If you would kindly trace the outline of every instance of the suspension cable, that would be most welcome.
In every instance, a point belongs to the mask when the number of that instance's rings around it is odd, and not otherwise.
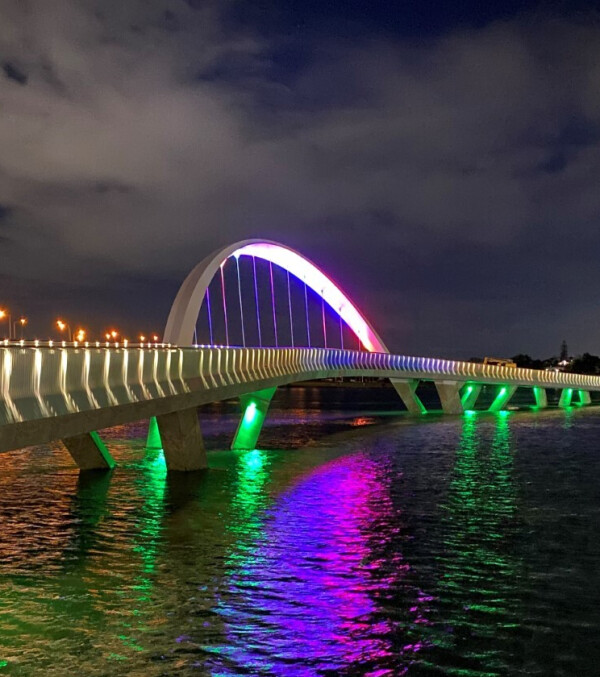
[[[308,306],[307,289],[307,285],[304,281],[304,293],[305,305],[306,323],[307,337],[308,343],[308,347],[311,347],[310,329],[309,320]]]
[[[269,260],[270,277],[270,281],[272,302],[272,308],[274,329],[275,339],[275,347],[278,347],[278,336],[276,315],[275,304],[275,298],[274,287],[272,262]]]
[[[327,350],[327,335],[326,328],[325,309],[324,300],[323,296],[321,296],[322,306],[322,324],[323,328],[324,346]],[[322,291],[322,295],[324,293],[323,289]]]
[[[242,344],[245,349],[246,346],[246,342],[244,325],[244,321],[243,306],[241,289],[240,272],[239,258],[240,257],[236,256],[237,281],[238,289],[238,295],[240,310],[241,327],[242,335]]]
[[[291,344],[292,348],[296,347],[295,346],[294,339],[293,320],[292,307],[291,301],[290,280],[290,274],[288,269],[287,274],[287,283],[288,303],[290,324]]]
[[[252,257],[253,265],[254,291],[255,297],[255,301],[257,321],[259,343],[259,347],[262,347],[262,339],[261,328],[260,315],[259,302],[257,281],[256,264],[256,260],[255,256]]]
[[[226,341],[226,345],[229,346],[229,334],[227,312],[226,297],[225,290],[224,267],[226,260],[220,266],[221,285],[222,293],[222,298],[224,313],[225,325]]]
[[[207,286],[206,293],[207,308],[209,328],[210,345],[214,345],[213,334],[212,314],[211,310],[210,291]]]

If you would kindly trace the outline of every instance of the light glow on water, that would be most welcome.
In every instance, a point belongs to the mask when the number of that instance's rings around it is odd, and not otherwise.
[[[600,657],[596,640],[600,619],[600,526],[595,518],[600,506],[598,490],[600,414],[589,407],[529,414],[472,412],[463,417],[404,426],[381,404],[351,408],[351,393],[327,406],[332,393],[294,390],[294,412],[275,406],[275,426],[264,431],[266,448],[229,452],[217,440],[229,439],[237,417],[225,405],[203,412],[202,425],[209,447],[209,472],[167,475],[162,451],[144,449],[146,425],[126,426],[101,433],[118,466],[112,473],[78,473],[61,445],[0,455],[0,657],[7,673],[61,677],[65,674],[137,674],[152,677],[168,674],[251,675],[517,675],[526,669],[532,674],[593,675]],[[360,417],[392,422],[378,427],[353,427]],[[311,445],[303,450],[289,444],[302,432]],[[337,426],[343,417],[345,434],[326,437]]]

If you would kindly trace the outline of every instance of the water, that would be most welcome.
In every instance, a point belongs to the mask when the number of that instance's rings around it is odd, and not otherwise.
[[[280,394],[262,441],[264,449],[241,453],[210,452],[210,472],[168,479],[161,453],[145,453],[142,424],[111,430],[108,441],[120,465],[112,475],[80,475],[59,445],[0,456],[0,675],[62,675],[331,675],[583,676],[600,674],[600,411],[576,409],[530,414],[473,415],[409,425],[387,390],[347,391],[294,389]],[[201,420],[212,445],[224,446],[235,424],[234,408],[226,405],[206,409]]]

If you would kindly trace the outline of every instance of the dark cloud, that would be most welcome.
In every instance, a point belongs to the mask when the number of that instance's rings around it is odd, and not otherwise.
[[[13,81],[21,85],[27,84],[28,79],[27,75],[11,62],[5,62],[2,66],[5,75],[8,79]]]
[[[0,203],[12,206],[10,256],[2,256],[2,274],[21,279],[19,288],[63,299],[77,312],[90,306],[90,290],[96,289],[98,313],[108,314],[108,288],[114,300],[114,315],[127,314],[133,327],[142,320],[162,325],[176,281],[215,246],[253,235],[287,241],[324,265],[364,306],[393,348],[402,351],[464,356],[484,352],[548,352],[566,336],[575,349],[595,351],[589,330],[595,311],[593,276],[600,250],[597,178],[600,168],[600,28],[593,20],[522,16],[418,38],[386,32],[365,34],[350,42],[318,33],[260,31],[232,20],[232,3],[98,0],[6,1],[0,8],[0,51],[29,78],[25,87],[7,86],[0,89]],[[114,290],[113,282],[136,290],[136,304]]]

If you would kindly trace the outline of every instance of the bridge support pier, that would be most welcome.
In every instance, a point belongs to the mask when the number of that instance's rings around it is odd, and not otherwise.
[[[516,391],[518,386],[501,386],[501,387],[496,397],[490,406],[489,409],[490,412],[496,412],[500,411],[505,408],[508,403]]]
[[[261,431],[272,399],[276,390],[274,387],[248,394],[240,396],[240,402],[242,410],[242,415],[235,435],[231,445],[231,450],[251,450],[255,449]]]
[[[463,408],[466,411],[474,409],[477,400],[480,394],[482,389],[482,384],[470,383],[465,386],[461,396],[461,400]]]
[[[157,420],[154,416],[149,419],[149,423],[147,436],[146,447],[147,450],[162,450],[163,447]]]
[[[447,414],[460,414],[464,413],[463,405],[460,396],[460,389],[463,384],[451,381],[436,381],[435,386],[438,393],[443,411]]]
[[[419,380],[415,379],[409,380],[391,379],[390,381],[410,414],[423,414],[427,413],[426,408],[415,392],[419,384]]]
[[[537,408],[545,408],[548,406],[547,393],[546,389],[537,386],[533,388],[533,390]]]
[[[591,395],[589,391],[578,390],[579,399],[579,403],[582,405],[590,405],[591,403]]]
[[[207,468],[207,459],[198,419],[197,408],[191,408],[157,416],[156,418],[168,470],[175,471],[192,471]]]
[[[116,464],[108,450],[100,438],[97,432],[91,432],[63,439],[62,441],[70,454],[81,470],[103,469],[108,470],[114,468]]]
[[[566,408],[571,406],[573,393],[573,388],[566,388],[561,391],[559,402],[559,407]]]

